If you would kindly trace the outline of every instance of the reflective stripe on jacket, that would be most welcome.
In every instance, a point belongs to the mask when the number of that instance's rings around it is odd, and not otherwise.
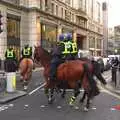
[[[71,50],[71,46],[70,42],[64,42],[64,47],[65,45],[64,51],[62,51],[62,54],[69,54]]]

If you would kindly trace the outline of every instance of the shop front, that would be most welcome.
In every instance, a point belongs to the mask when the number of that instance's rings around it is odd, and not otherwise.
[[[19,60],[20,56],[20,17],[14,15],[8,14],[7,15],[7,48],[12,47],[14,50],[16,54],[17,59]]]
[[[57,41],[57,26],[55,25],[53,25],[41,23],[41,43],[42,47],[49,51],[51,50],[52,45],[56,43]]]

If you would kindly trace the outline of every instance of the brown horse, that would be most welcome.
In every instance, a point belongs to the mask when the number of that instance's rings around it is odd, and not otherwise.
[[[28,86],[28,84],[32,75],[33,64],[33,60],[29,58],[23,58],[20,63],[19,66],[20,73],[21,77],[21,81],[23,82],[24,90],[27,90]]]
[[[78,86],[79,88],[78,84],[79,80],[81,83],[83,88],[87,91],[89,91],[89,88],[90,88],[88,80],[86,78],[84,70],[84,66],[85,62],[80,60],[69,61],[64,63],[60,64],[57,69],[57,81],[55,82],[51,82],[51,80],[49,80],[50,68],[51,55],[44,49],[40,46],[36,46],[38,47],[35,47],[34,56],[34,60],[41,63],[44,68],[44,75],[46,84],[45,87],[45,94],[46,92],[47,94],[49,89],[51,90],[51,96],[49,97],[48,94],[46,95],[50,98],[48,100],[48,102],[52,102],[53,90],[61,81],[67,81],[67,82],[69,86],[69,88],[74,89],[75,91],[74,97],[77,97],[78,93],[79,95]],[[89,68],[90,68],[92,72],[92,68],[93,69],[91,64],[89,64]],[[87,105],[86,107],[89,107],[88,102]],[[91,99],[87,100],[89,101]],[[89,97],[90,99],[90,94]],[[87,92],[89,93],[91,92]]]

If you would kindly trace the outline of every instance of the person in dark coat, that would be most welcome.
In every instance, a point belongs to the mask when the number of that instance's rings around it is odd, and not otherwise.
[[[112,61],[112,71],[111,69],[112,75],[112,82],[116,83],[115,84],[116,87],[117,80],[116,82],[117,78],[117,71],[119,64],[119,62],[118,57],[114,57],[116,58]]]
[[[15,72],[17,69],[17,61],[15,53],[13,49],[14,48],[8,48],[5,53],[5,64],[4,62],[5,67],[5,71],[8,72]]]
[[[63,54],[62,53],[64,49],[65,45],[64,47],[64,35],[63,34],[59,36],[59,38],[60,42],[59,42],[55,45],[54,46],[51,51],[52,59],[51,58],[50,69],[50,79],[51,81],[55,81],[56,80],[56,76],[57,68],[63,61],[62,57],[63,59]]]

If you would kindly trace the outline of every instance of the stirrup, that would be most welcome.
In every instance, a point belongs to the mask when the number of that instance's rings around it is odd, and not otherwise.
[[[69,105],[73,105],[73,104],[75,101],[75,97],[73,95],[70,100]]]

